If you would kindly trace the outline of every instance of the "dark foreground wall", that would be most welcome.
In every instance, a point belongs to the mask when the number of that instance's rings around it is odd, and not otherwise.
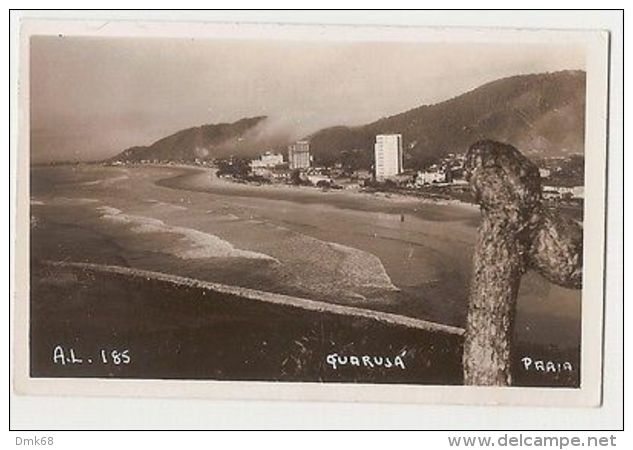
[[[31,375],[35,377],[116,377],[120,378],[315,381],[429,384],[462,384],[462,337],[457,334],[432,331],[383,322],[369,318],[307,310],[291,306],[264,302],[193,286],[182,286],[163,280],[74,267],[34,265],[32,269],[31,296]],[[516,385],[578,386],[578,371],[541,374],[517,370]]]

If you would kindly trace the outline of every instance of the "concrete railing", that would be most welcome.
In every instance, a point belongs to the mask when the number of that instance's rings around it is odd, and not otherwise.
[[[233,295],[255,301],[292,307],[320,313],[325,312],[343,316],[369,319],[377,322],[409,328],[460,336],[465,332],[462,328],[386,312],[332,303],[248,288],[207,281],[176,275],[134,268],[100,264],[60,261],[41,261],[44,265],[88,270],[97,272],[117,274],[132,277],[163,281],[177,286],[198,288],[220,293]]]

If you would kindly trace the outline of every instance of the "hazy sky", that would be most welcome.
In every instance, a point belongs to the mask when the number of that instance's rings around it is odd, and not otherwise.
[[[210,123],[231,122],[247,116],[268,115],[270,128],[300,137],[325,126],[361,124],[415,107],[448,99],[492,80],[518,74],[585,68],[583,48],[563,45],[376,43],[352,43],[272,41],[220,41],[150,38],[33,37],[31,43],[31,147],[33,160],[66,159],[95,159],[113,155],[132,145],[146,145],[179,129]]]

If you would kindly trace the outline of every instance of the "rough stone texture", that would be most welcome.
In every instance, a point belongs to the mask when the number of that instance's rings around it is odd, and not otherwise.
[[[575,222],[557,217],[543,207],[538,168],[512,146],[492,141],[481,141],[471,145],[466,158],[466,173],[476,200],[481,205],[482,219],[474,255],[474,271],[471,283],[464,352],[464,383],[472,385],[511,385],[510,367],[516,300],[521,278],[528,268],[533,268],[554,283],[569,287],[580,288],[582,268],[582,228]]]
[[[582,287],[582,253],[583,235],[582,228],[572,219],[565,217],[556,217],[549,211],[543,211],[542,225],[538,229],[532,243],[530,258],[530,266],[550,281],[561,286],[577,289]]]

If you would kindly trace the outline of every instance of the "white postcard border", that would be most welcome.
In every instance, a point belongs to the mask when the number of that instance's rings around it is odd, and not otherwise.
[[[601,403],[603,311],[603,276],[604,272],[606,156],[607,150],[608,33],[600,31],[513,30],[509,29],[388,27],[364,26],[154,22],[25,20],[21,27],[18,108],[16,247],[16,293],[14,313],[14,383],[16,393],[33,395],[124,396],[233,399],[267,399],[284,400],[462,404],[556,406],[597,406]],[[553,40],[585,44],[587,51],[587,92],[585,154],[586,176],[585,180],[584,263],[582,305],[581,385],[580,389],[521,387],[499,388],[451,386],[386,385],[341,383],[308,383],[176,380],[137,380],[73,378],[61,379],[31,378],[28,373],[29,348],[28,344],[29,216],[29,157],[28,102],[29,36],[39,34],[112,37],[116,36],[227,39],[281,39],[359,41],[366,40],[456,42],[496,42],[500,40],[527,43],[541,43]]]

